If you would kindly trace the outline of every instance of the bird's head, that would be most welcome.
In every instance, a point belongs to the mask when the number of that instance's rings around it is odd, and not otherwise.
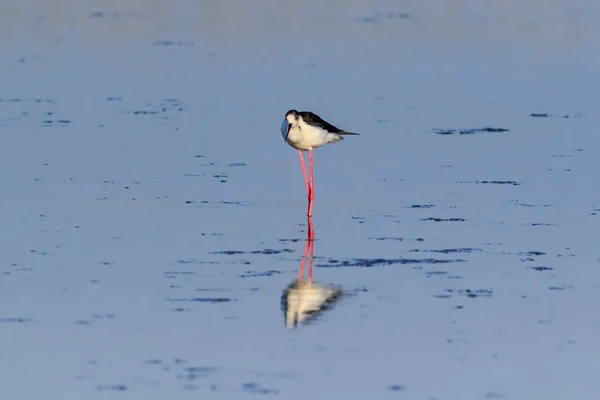
[[[290,130],[293,126],[297,126],[299,122],[299,115],[298,111],[294,110],[289,110],[286,114],[281,127],[281,132],[285,140],[286,139],[287,141],[287,136]]]
[[[299,115],[298,111],[294,110],[290,110],[286,113],[285,117],[288,123],[288,124],[293,125],[297,123],[299,119]]]

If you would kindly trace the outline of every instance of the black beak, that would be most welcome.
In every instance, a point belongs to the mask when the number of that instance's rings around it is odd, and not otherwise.
[[[286,137],[288,133],[289,135],[289,132],[291,128],[292,124],[290,123],[289,122],[287,126]]]

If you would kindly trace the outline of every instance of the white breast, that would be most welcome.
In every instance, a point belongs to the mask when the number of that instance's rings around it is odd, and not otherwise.
[[[329,133],[321,128],[306,124],[302,121],[300,121],[299,125],[292,127],[287,136],[287,142],[293,147],[299,150],[311,150],[322,146],[328,142],[328,137]]]

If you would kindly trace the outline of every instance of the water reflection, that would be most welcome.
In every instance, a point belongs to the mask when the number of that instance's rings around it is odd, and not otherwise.
[[[300,267],[298,276],[284,291],[281,298],[282,308],[284,314],[286,326],[289,330],[310,322],[322,316],[324,312],[332,307],[340,298],[342,294],[342,288],[337,285],[325,285],[313,281],[314,237],[314,230],[312,217],[308,217],[308,226],[306,243]],[[308,263],[308,279],[304,279],[305,268]]]

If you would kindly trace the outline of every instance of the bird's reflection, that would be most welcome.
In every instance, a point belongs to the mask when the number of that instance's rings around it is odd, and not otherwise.
[[[313,281],[314,235],[314,229],[312,221],[312,217],[308,217],[308,227],[306,243],[302,259],[298,276],[284,291],[281,300],[287,328],[291,329],[310,322],[322,316],[324,311],[330,308],[341,297],[342,293],[341,287],[332,285],[324,285]],[[305,268],[308,263],[308,279],[304,279]]]

